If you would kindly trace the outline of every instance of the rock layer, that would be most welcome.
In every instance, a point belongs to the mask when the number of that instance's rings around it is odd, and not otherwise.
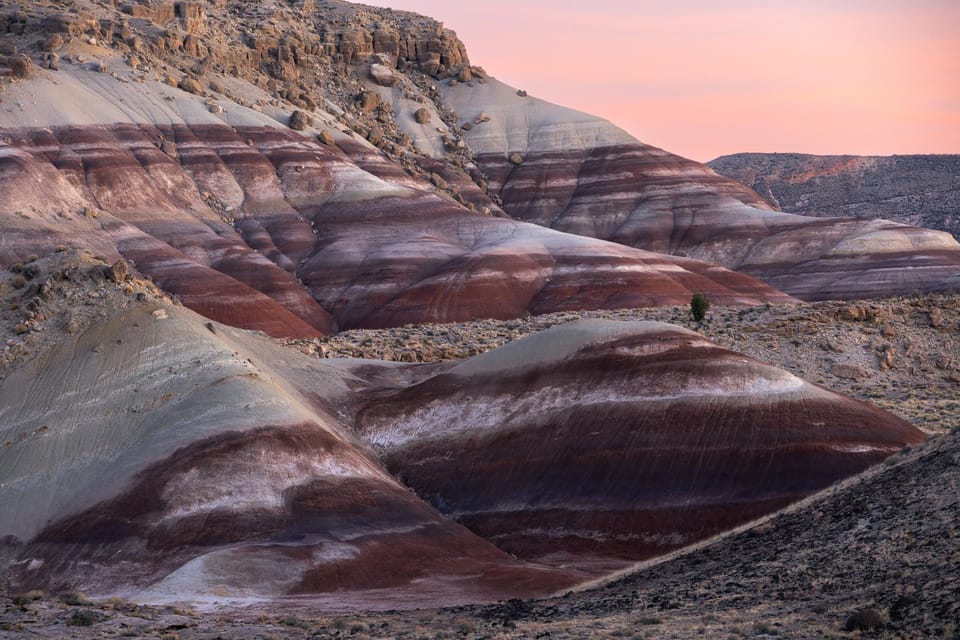
[[[461,117],[469,119],[484,111],[490,120],[463,133],[486,174],[490,191],[502,199],[504,210],[513,217],[567,232],[605,239],[647,250],[702,259],[758,277],[788,293],[806,299],[851,298],[910,293],[941,288],[960,268],[960,245],[947,234],[889,222],[831,218],[815,219],[775,212],[755,192],[705,166],[639,142],[607,122],[522,95],[496,81],[474,86],[459,84],[443,88],[444,99]]]
[[[704,263],[655,254],[470,211],[356,139],[340,139],[341,149],[292,131],[254,111],[234,105],[222,120],[196,108],[203,101],[163,85],[147,85],[132,93],[104,81],[86,85],[89,72],[54,85],[40,78],[33,83],[34,99],[53,90],[82,92],[86,100],[76,109],[45,117],[65,124],[44,128],[0,128],[5,141],[0,168],[7,179],[0,191],[9,208],[1,214],[9,231],[0,250],[0,263],[9,264],[63,244],[123,257],[186,305],[218,321],[292,338],[316,335],[344,328],[492,317],[505,318],[557,310],[683,303],[700,290],[719,302],[746,304],[787,301],[791,298],[751,278]],[[112,112],[113,91],[120,91],[131,110],[125,114]],[[173,122],[160,125],[157,110]]]
[[[274,598],[305,593],[334,605],[370,608],[425,605],[443,598],[452,603],[542,594],[575,582],[575,574],[518,562],[428,506],[389,476],[351,435],[345,424],[358,380],[291,351],[276,368],[277,346],[220,325],[214,326],[184,309],[143,304],[90,327],[0,383],[0,538],[11,564],[3,569],[9,589],[83,590],[92,595],[121,593],[149,600]]]
[[[4,580],[10,589],[84,590],[93,595],[121,594],[150,601],[304,597],[334,607],[395,608],[536,596],[562,589],[628,562],[688,543],[784,505],[924,437],[903,421],[721,348],[684,329],[655,323],[580,322],[556,328],[474,358],[440,365],[403,365],[363,360],[314,360],[266,339],[210,322],[183,308],[146,302],[120,311],[59,343],[0,382],[0,534]]]
[[[650,557],[710,536],[781,507],[883,459],[906,445],[923,441],[923,435],[902,420],[715,345],[695,333],[668,325],[585,320],[563,325],[436,372],[430,378],[387,396],[364,409],[359,416],[360,432],[381,451],[388,468],[434,506],[518,557],[596,572],[624,563]]]

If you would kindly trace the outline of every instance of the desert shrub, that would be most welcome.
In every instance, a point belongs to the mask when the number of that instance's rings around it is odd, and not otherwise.
[[[91,626],[103,620],[103,615],[95,611],[87,609],[81,609],[73,612],[73,614],[67,619],[66,624],[70,626]]]
[[[19,289],[23,288],[26,284],[26,279],[22,275],[16,274],[11,280],[11,284],[15,289]]]
[[[87,606],[92,604],[83,593],[77,592],[65,592],[60,595],[60,600],[64,603],[70,606]]]
[[[42,591],[35,590],[26,593],[13,595],[11,599],[14,605],[22,606],[41,599],[43,595]]]
[[[710,307],[710,303],[706,295],[700,292],[698,292],[693,294],[690,304],[691,313],[694,320],[699,323],[703,321]]]
[[[877,608],[865,608],[855,612],[848,617],[844,626],[844,630],[849,631],[881,629],[885,624],[883,614]]]

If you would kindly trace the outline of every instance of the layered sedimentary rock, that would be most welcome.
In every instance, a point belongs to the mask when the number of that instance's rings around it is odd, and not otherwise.
[[[0,570],[8,589],[84,590],[93,595],[122,594],[143,600],[305,597],[335,607],[394,608],[533,596],[555,591],[628,562],[702,538],[793,501],[924,437],[901,420],[804,382],[781,371],[717,347],[696,334],[667,324],[586,321],[560,327],[466,361],[434,365],[407,365],[355,360],[316,360],[235,328],[212,324],[181,306],[136,302],[60,342],[0,382]]]
[[[777,208],[786,212],[815,216],[840,215],[869,218],[880,218],[950,232],[956,239],[960,236],[960,155],[838,156],[819,156],[803,154],[744,153],[720,157],[707,164],[715,171],[750,186]]]
[[[276,345],[220,325],[213,326],[183,308],[148,304],[128,309],[88,328],[0,382],[0,532],[6,586],[12,589],[82,589],[92,595],[122,593],[150,600],[214,599],[309,594],[334,606],[392,607],[541,594],[573,583],[573,574],[518,562],[426,505],[382,469],[345,427],[359,380],[291,351],[278,360]]]
[[[815,219],[776,212],[754,192],[731,179],[721,177],[707,167],[641,143],[605,121],[531,98],[495,81],[441,87],[444,99],[463,120],[473,121],[481,111],[490,119],[463,133],[485,173],[490,191],[502,199],[504,209],[513,217],[569,232],[608,240],[653,251],[698,258],[754,275],[793,295],[806,299],[851,298],[937,289],[960,269],[960,246],[950,235],[890,222],[831,218]]]
[[[577,321],[510,344],[495,351],[430,372],[433,376],[371,403],[358,415],[359,432],[380,450],[388,468],[434,506],[518,557],[598,572],[624,562],[650,557],[710,536],[785,505],[879,461],[906,445],[923,441],[923,435],[902,420],[715,345],[696,333],[665,324]]]
[[[289,338],[316,335],[339,328],[384,326],[412,322],[464,320],[479,317],[515,317],[525,312],[685,303],[693,291],[703,291],[717,302],[739,304],[786,301],[790,298],[752,278],[697,261],[663,256],[507,219],[481,215],[436,192],[434,186],[408,174],[358,139],[340,135],[344,150],[290,130],[263,114],[233,104],[219,116],[209,112],[202,99],[165,85],[144,83],[136,92],[102,74],[80,71],[56,81],[41,77],[18,89],[26,100],[76,94],[80,103],[56,104],[36,116],[52,126],[34,127],[26,115],[0,115],[4,141],[0,163],[6,232],[0,262],[7,265],[64,244],[124,258],[188,306],[216,320]]]

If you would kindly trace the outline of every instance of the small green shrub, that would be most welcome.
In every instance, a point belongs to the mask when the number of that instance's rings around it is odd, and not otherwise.
[[[710,307],[710,303],[706,295],[700,292],[698,292],[693,294],[690,305],[692,317],[695,321],[699,323],[703,321]]]

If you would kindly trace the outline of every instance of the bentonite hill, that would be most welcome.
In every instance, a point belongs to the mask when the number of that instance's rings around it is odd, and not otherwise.
[[[602,636],[653,627],[676,638],[706,630],[763,634],[896,633],[950,637],[959,599],[956,580],[936,568],[956,562],[955,424],[960,376],[960,246],[950,234],[878,219],[808,217],[775,211],[751,189],[696,163],[643,144],[608,122],[539,100],[500,82],[471,61],[455,34],[423,16],[333,1],[51,2],[0,2],[0,329],[0,589],[0,637],[103,637],[107,636],[228,637]],[[714,303],[710,318],[694,325],[683,309],[697,291]]]

